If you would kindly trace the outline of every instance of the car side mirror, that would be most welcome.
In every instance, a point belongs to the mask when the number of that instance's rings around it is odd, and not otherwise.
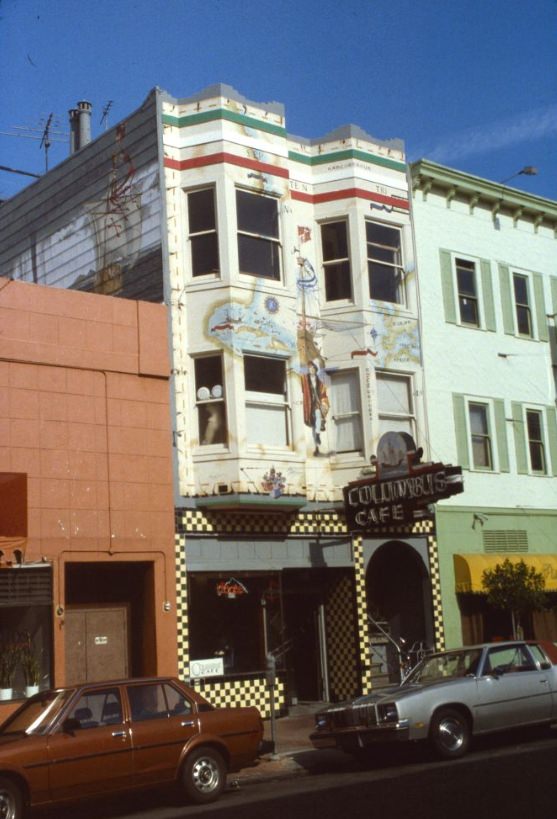
[[[82,727],[79,720],[75,718],[70,717],[65,720],[62,725],[62,729],[64,733],[73,734]]]

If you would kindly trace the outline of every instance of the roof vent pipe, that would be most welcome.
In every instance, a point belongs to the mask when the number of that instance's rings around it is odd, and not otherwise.
[[[89,101],[82,100],[77,103],[79,114],[79,148],[82,148],[91,141],[91,117],[92,105]]]
[[[92,105],[89,101],[82,100],[77,103],[77,108],[69,109],[70,137],[70,155],[81,149],[91,141],[91,119]]]
[[[74,154],[79,148],[79,110],[75,108],[69,110],[70,139],[70,155]]]

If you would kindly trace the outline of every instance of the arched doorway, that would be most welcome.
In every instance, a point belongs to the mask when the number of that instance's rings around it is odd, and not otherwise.
[[[376,629],[371,622],[372,644],[372,665],[375,669],[374,676],[388,676],[391,681],[397,681],[399,671],[397,653],[391,641],[382,637],[381,630],[385,631],[396,644],[404,646],[405,651],[414,650],[412,660],[416,660],[418,647],[433,647],[433,629],[431,587],[430,579],[422,558],[416,550],[404,542],[391,541],[381,545],[372,555],[366,571],[366,587],[368,611],[373,619],[381,625]]]

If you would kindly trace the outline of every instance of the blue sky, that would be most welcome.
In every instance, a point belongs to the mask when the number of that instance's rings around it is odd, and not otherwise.
[[[287,132],[309,138],[321,136],[339,126],[354,122],[376,138],[403,138],[409,160],[426,158],[500,182],[528,165],[538,168],[537,176],[516,176],[509,184],[537,195],[557,199],[557,0],[202,0],[0,0],[0,132],[39,136],[49,114],[54,113],[55,131],[67,131],[67,111],[81,98],[93,102],[93,136],[100,135],[102,108],[112,100],[109,118],[111,126],[137,108],[155,85],[178,97],[187,97],[216,82],[228,83],[254,102],[279,101],[285,105]],[[39,139],[0,134],[0,165],[41,174],[46,166]],[[0,170],[0,199],[13,195],[31,180]],[[68,155],[67,143],[53,142],[49,154],[50,168]]]

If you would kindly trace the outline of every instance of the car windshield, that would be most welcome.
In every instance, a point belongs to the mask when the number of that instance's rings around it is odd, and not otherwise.
[[[481,649],[471,649],[467,650],[452,651],[434,654],[423,659],[410,673],[405,679],[403,684],[433,682],[454,678],[469,676],[475,676],[477,672],[481,655]]]
[[[0,735],[19,733],[30,734],[44,734],[67,702],[73,692],[69,691],[50,691],[34,696],[9,717],[0,728]]]

